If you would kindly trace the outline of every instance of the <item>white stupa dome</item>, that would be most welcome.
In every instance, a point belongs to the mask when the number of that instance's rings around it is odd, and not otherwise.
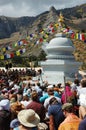
[[[56,54],[56,51],[65,52],[65,51],[68,52],[72,53],[74,51],[74,47],[72,41],[68,38],[65,36],[65,34],[60,33],[55,35],[57,36],[51,40],[50,41],[46,48],[48,52],[48,53],[52,53],[53,52],[54,54],[54,50]]]
[[[74,48],[72,41],[63,34],[61,33],[55,35],[56,37],[51,40],[50,41],[48,46],[46,47],[48,48],[59,47],[64,46],[62,47],[67,46],[72,46]]]
[[[64,36],[66,35],[62,34],[57,34],[56,37],[51,40],[49,46],[73,46],[72,41],[68,38]]]

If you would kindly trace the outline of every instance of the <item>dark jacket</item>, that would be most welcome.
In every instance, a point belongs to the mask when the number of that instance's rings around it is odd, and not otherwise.
[[[11,113],[8,111],[4,110],[0,110],[0,130],[10,130],[10,125],[11,117]]]

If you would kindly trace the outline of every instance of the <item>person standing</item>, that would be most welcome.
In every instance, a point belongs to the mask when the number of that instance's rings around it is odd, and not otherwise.
[[[18,119],[20,123],[21,124],[17,127],[12,130],[38,130],[38,125],[40,122],[40,118],[36,112],[35,114],[35,111],[31,109],[27,110],[21,110],[18,114]]]
[[[38,97],[38,93],[36,92],[32,92],[31,97],[31,102],[27,105],[26,109],[32,109],[39,115],[41,123],[42,122],[43,122],[45,118],[45,109],[43,105],[43,104],[40,103]]]
[[[2,99],[0,102],[0,130],[9,130],[10,128],[11,115],[10,108],[10,101],[7,99]]]
[[[83,78],[80,82],[81,87],[78,91],[77,95],[79,96],[79,105],[80,103],[79,112],[79,116],[82,120],[86,112],[86,78]]]
[[[83,120],[81,121],[79,125],[79,129],[77,130],[86,130],[86,115],[85,115]]]
[[[78,116],[76,116],[73,112],[73,105],[70,103],[65,103],[62,107],[63,112],[66,118],[65,119],[60,125],[58,130],[78,130],[79,125],[81,121],[80,117],[79,119]]]
[[[48,114],[49,118],[49,126],[50,130],[57,130],[61,122],[62,123],[63,122],[65,118],[62,111],[62,109],[61,105],[62,107],[61,103],[59,103],[55,97],[52,97],[49,102]]]

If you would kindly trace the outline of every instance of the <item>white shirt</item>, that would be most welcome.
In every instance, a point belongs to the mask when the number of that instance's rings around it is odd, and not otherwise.
[[[44,102],[44,106],[47,110],[48,108],[50,99],[53,97],[55,97],[59,103],[61,103],[61,99],[59,97],[51,96],[47,98],[47,100],[46,98]]]

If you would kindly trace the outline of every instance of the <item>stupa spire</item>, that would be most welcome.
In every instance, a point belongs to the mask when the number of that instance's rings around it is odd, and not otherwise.
[[[58,32],[62,32],[61,31],[64,25],[64,17],[62,13],[63,12],[60,12],[58,20],[59,28],[58,27]]]

